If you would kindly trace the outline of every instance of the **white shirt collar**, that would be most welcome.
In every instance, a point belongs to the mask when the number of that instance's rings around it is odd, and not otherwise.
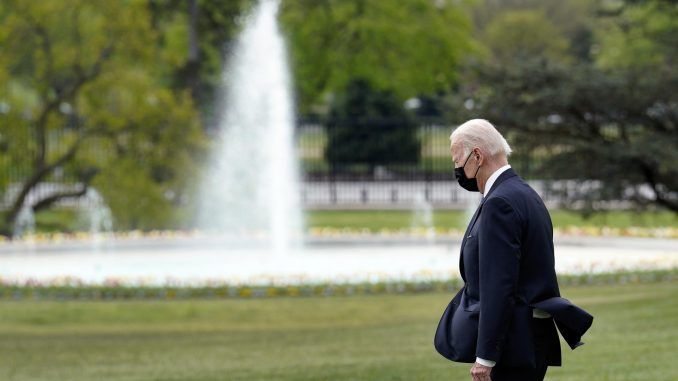
[[[488,179],[485,185],[485,191],[482,196],[484,196],[489,193],[490,190],[496,179],[505,171],[512,167],[508,164],[506,165],[501,167],[492,173],[492,174]]]

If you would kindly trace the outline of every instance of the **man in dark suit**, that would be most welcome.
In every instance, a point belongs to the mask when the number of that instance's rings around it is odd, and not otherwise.
[[[460,271],[465,285],[451,302],[441,319],[435,340],[436,350],[453,361],[474,362],[471,372],[473,381],[496,381],[509,380],[524,381],[543,380],[548,366],[561,366],[561,352],[556,324],[572,348],[582,344],[579,339],[591,324],[592,317],[582,310],[561,298],[554,267],[554,253],[552,225],[548,211],[538,194],[512,170],[506,159],[512,151],[503,136],[487,120],[475,119],[462,124],[451,135],[451,152],[459,185],[469,191],[479,191],[484,197],[469,224],[461,244]]]

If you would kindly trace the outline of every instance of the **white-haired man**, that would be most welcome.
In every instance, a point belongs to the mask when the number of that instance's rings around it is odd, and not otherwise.
[[[451,133],[451,153],[458,182],[467,191],[483,193],[483,199],[471,220],[462,241],[459,268],[465,285],[451,301],[441,318],[433,343],[440,354],[453,361],[474,363],[470,374],[474,381],[500,381],[507,380],[524,381],[543,380],[548,366],[561,366],[561,352],[556,325],[573,349],[582,344],[580,338],[592,323],[592,316],[560,296],[554,265],[554,251],[551,219],[546,207],[537,193],[514,172],[507,161],[512,149],[504,138],[488,120],[472,119],[459,126]]]

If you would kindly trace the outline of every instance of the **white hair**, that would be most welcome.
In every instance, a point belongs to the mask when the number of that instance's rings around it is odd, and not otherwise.
[[[508,157],[512,151],[507,141],[489,121],[482,119],[472,119],[459,126],[451,133],[450,137],[451,145],[460,144],[463,149],[463,157],[468,156],[474,147],[480,148],[483,152],[487,153],[492,157],[498,154]]]

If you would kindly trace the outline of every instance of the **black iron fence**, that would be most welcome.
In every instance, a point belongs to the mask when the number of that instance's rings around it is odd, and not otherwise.
[[[453,127],[436,124],[421,125],[416,133],[421,147],[418,161],[410,164],[393,164],[385,163],[378,165],[357,164],[345,165],[331,163],[326,159],[325,151],[328,144],[327,128],[323,125],[306,123],[298,127],[296,135],[298,153],[303,181],[301,195],[303,202],[310,207],[396,207],[411,206],[420,203],[452,207],[465,205],[478,196],[461,190],[454,179],[449,137]],[[17,165],[1,165],[4,158],[0,155],[0,206],[5,208],[31,173],[31,158]],[[75,187],[79,180],[69,171],[58,169],[44,183],[34,189],[30,197],[40,199],[58,189]],[[518,153],[511,156],[511,164],[522,177],[533,181],[533,185],[547,198],[547,189],[530,171],[533,160]],[[87,157],[96,159],[97,155],[111,155],[99,145],[91,145],[83,148],[88,150]],[[67,200],[68,204],[78,203],[78,200]]]
[[[309,181],[373,181],[386,180],[409,181],[450,181],[454,179],[449,137],[453,127],[438,125],[423,125],[419,127],[417,137],[421,145],[419,162],[410,164],[386,164],[375,166],[370,166],[366,164],[355,164],[349,165],[333,164],[327,161],[324,154],[328,142],[326,126],[318,125],[302,125],[297,132],[297,146],[304,178]],[[531,157],[517,153],[511,156],[511,165],[518,170],[523,178],[533,179],[533,174],[529,172]]]
[[[477,199],[478,195],[464,191],[457,185],[453,172],[453,164],[450,153],[450,143],[449,136],[453,127],[434,124],[421,125],[416,134],[422,148],[417,163],[405,164],[383,164],[379,165],[330,163],[324,155],[328,142],[327,128],[321,125],[304,124],[297,131],[297,146],[303,177],[302,197],[305,204],[311,207],[399,207],[426,204],[446,207],[464,207],[471,200]],[[513,154],[510,161],[513,168],[524,178],[530,180],[533,186],[545,198],[549,197],[547,187],[530,172],[532,159],[525,155]]]

